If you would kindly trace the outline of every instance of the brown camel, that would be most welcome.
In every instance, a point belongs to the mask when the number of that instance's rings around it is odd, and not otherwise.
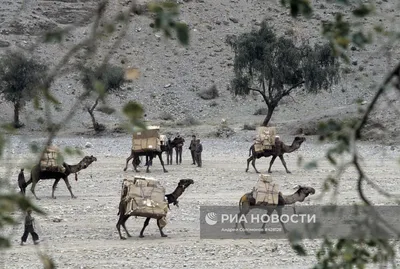
[[[279,217],[279,220],[282,226],[285,233],[288,233],[288,231],[281,220],[282,210],[285,205],[294,204],[297,202],[302,202],[311,194],[315,194],[315,189],[311,187],[298,186],[298,190],[291,195],[283,195],[280,191],[278,198],[278,205],[255,205],[255,199],[253,196],[252,192],[246,193],[240,198],[239,205],[238,221],[242,215],[246,216],[251,209],[257,208],[267,210],[267,214],[270,216],[275,209]],[[241,223],[241,225],[247,236],[251,233],[246,231],[243,220]],[[264,222],[262,226],[263,231],[261,233],[265,234],[265,227],[266,223]],[[237,221],[235,228],[237,230],[238,223]]]
[[[131,153],[129,157],[126,160],[126,165],[123,171],[126,171],[128,167],[128,163],[132,158],[132,164],[134,168],[135,172],[139,172],[137,169],[138,164],[139,166],[140,161],[139,157],[142,156],[146,156],[146,162],[145,166],[147,166],[146,172],[148,173],[150,172],[149,167],[152,163],[153,158],[158,156],[158,157],[163,168],[164,173],[165,173],[169,172],[165,169],[164,164],[164,162],[162,158],[162,154],[163,152],[168,150],[168,146],[164,145],[162,143],[160,147],[161,151],[153,151],[155,150],[149,151],[136,152],[132,149],[131,148]]]
[[[267,149],[260,152],[256,152],[255,149],[254,144],[250,147],[249,152],[249,156],[250,156],[247,160],[247,164],[246,173],[249,169],[249,163],[252,162],[252,165],[256,172],[259,173],[255,166],[255,160],[264,157],[268,157],[272,156],[269,167],[268,173],[271,173],[271,169],[272,165],[277,157],[279,157],[287,173],[291,173],[287,168],[286,163],[283,156],[286,153],[290,153],[295,151],[299,149],[301,145],[306,139],[305,137],[295,137],[292,145],[288,146],[279,140],[278,139],[272,149]]]
[[[32,183],[31,191],[37,200],[41,200],[35,195],[35,187],[37,183],[38,183],[40,179],[56,179],[52,187],[52,198],[56,198],[54,195],[55,190],[61,178],[63,179],[70,193],[72,198],[77,198],[72,192],[72,188],[68,180],[68,176],[73,173],[75,173],[75,179],[78,181],[77,174],[80,170],[85,169],[94,161],[97,161],[97,158],[93,156],[85,156],[78,164],[74,165],[70,165],[64,162],[63,165],[65,169],[65,172],[41,171],[39,165],[36,165],[32,168],[30,178],[24,186],[24,193],[27,186]]]
[[[178,198],[180,197],[187,187],[188,187],[195,182],[191,179],[181,179],[178,184],[177,188],[171,193],[166,195],[168,203],[168,208],[171,203],[178,207]],[[126,206],[125,201],[121,200],[119,204],[119,209],[118,213],[119,217],[118,221],[116,225],[120,238],[120,239],[125,240],[126,238],[121,235],[120,226],[122,225],[128,237],[131,237],[125,225],[126,221],[129,219],[130,215],[125,215],[125,210]],[[143,233],[145,229],[148,225],[151,218],[147,217],[145,221],[142,229],[140,233],[140,238],[144,237]],[[162,231],[163,227],[160,224],[160,220],[163,218],[157,218],[157,225],[159,229],[160,233],[163,238],[168,236]]]

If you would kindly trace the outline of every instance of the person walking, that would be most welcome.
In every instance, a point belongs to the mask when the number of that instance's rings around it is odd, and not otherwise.
[[[192,135],[192,139],[190,143],[189,150],[191,151],[192,161],[192,165],[195,165],[196,163],[196,136],[194,135]]]
[[[203,149],[201,142],[200,144],[200,139],[197,139],[196,142],[196,159],[197,165],[198,167],[202,167],[202,160],[201,156]]]
[[[26,243],[29,233],[31,234],[33,241],[35,245],[39,244],[39,237],[37,233],[35,232],[34,227],[34,219],[31,215],[32,211],[31,209],[28,209],[27,212],[25,219],[25,225],[24,232],[21,238],[21,246],[22,246]]]

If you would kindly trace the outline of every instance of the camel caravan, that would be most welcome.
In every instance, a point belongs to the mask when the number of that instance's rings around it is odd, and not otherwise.
[[[173,192],[167,194],[159,180],[153,178],[127,175],[123,180],[118,208],[118,220],[116,226],[120,239],[126,239],[121,233],[121,225],[129,238],[131,237],[125,225],[127,220],[132,216],[146,218],[139,236],[144,238],[143,234],[151,219],[155,219],[161,236],[167,237],[163,230],[167,223],[166,218],[171,203],[178,207],[178,199],[188,187],[195,182],[191,179],[181,179]],[[31,191],[35,198],[39,200],[35,193],[35,186],[42,179],[54,179],[51,197],[55,199],[54,193],[59,181],[63,179],[70,193],[72,198],[76,198],[67,177],[71,174],[75,174],[75,180],[78,180],[77,176],[78,172],[89,167],[97,158],[93,156],[85,156],[78,164],[70,165],[64,162],[57,146],[48,146],[43,153],[40,162],[31,169],[29,181],[25,182],[23,168],[18,175],[18,184],[24,196],[27,187],[32,184]],[[135,131],[132,135],[131,155],[126,159],[125,172],[131,159],[134,172],[139,172],[138,167],[141,162],[140,157],[146,157],[146,173],[150,172],[149,167],[155,157],[159,158],[164,173],[168,172],[165,168],[162,153],[166,152],[168,165],[172,163],[172,154],[174,147],[176,152],[176,165],[181,163],[182,148],[185,141],[179,134],[172,140],[161,134],[159,126],[150,126],[145,130]],[[280,217],[284,205],[293,205],[297,202],[302,202],[310,195],[315,194],[315,189],[304,186],[298,186],[296,191],[290,195],[283,195],[280,191],[278,185],[273,183],[271,175],[261,174],[252,191],[244,194],[239,201],[239,216],[246,215],[254,208],[262,208],[270,215],[275,210]],[[271,173],[271,167],[276,157],[280,158],[287,173],[290,173],[283,158],[284,153],[290,153],[300,148],[301,144],[305,141],[305,137],[296,137],[290,146],[284,144],[277,135],[275,127],[258,127],[255,142],[250,148],[246,172],[248,172],[250,161],[258,174],[259,172],[255,166],[255,159],[272,156],[268,172]],[[246,234],[250,234],[245,230],[244,223],[240,222]],[[282,221],[283,232],[288,232]],[[262,228],[265,233],[265,222]]]

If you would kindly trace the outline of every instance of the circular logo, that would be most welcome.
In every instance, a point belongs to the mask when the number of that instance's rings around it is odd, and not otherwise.
[[[212,212],[210,212],[206,214],[205,218],[205,222],[209,225],[215,225],[217,222],[217,217],[216,213]]]

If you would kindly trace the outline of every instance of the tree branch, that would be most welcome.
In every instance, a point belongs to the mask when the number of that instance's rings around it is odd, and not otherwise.
[[[290,94],[291,91],[305,83],[305,81],[302,81],[294,85],[290,88],[287,90],[283,92],[282,96],[286,96]]]
[[[355,134],[357,139],[361,137],[361,130],[364,126],[368,120],[369,116],[373,109],[376,103],[379,98],[383,93],[385,91],[386,87],[394,77],[399,76],[400,66],[400,61],[397,65],[386,78],[383,83],[379,88],[372,100],[370,104],[369,104],[365,113],[362,119],[357,126],[355,130]]]
[[[266,95],[260,90],[248,87],[248,90],[257,92],[261,94],[264,100],[268,107],[270,104],[270,103]]]

